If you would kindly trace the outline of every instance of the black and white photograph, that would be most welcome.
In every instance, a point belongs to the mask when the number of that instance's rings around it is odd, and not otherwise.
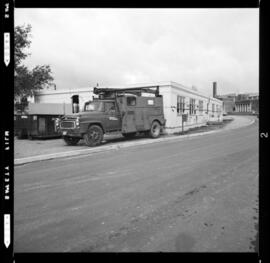
[[[14,253],[25,253],[74,252],[78,253],[109,252],[258,252],[259,246],[259,68],[259,8],[14,8],[14,245]]]

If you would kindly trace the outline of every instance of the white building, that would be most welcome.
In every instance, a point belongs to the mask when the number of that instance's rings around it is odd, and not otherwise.
[[[133,88],[146,87],[159,86],[159,92],[163,97],[164,115],[166,120],[165,131],[167,133],[172,133],[182,131],[182,119],[184,114],[187,118],[184,124],[184,130],[205,125],[210,121],[216,122],[217,121],[222,121],[222,112],[223,102],[215,98],[204,95],[199,92],[174,82],[169,81],[167,82],[160,82],[156,83],[115,86],[106,86],[106,88]],[[76,102],[78,102],[80,110],[82,110],[85,102],[93,99],[93,87],[89,87],[85,88],[70,90],[55,90],[49,91],[47,90],[41,91],[35,95],[34,100],[35,103],[53,103],[74,104],[74,97]]]
[[[74,99],[77,95],[78,97],[80,108],[81,111],[85,102],[91,100],[93,95],[93,89],[92,87],[88,87],[86,88],[82,88],[71,90],[42,90],[36,93],[32,99],[31,98],[31,102],[36,103],[56,103],[69,104],[73,104]]]
[[[182,119],[184,114],[187,114],[187,122],[184,123],[184,130],[188,129],[201,126],[206,125],[207,122],[211,122],[222,121],[223,117],[222,112],[223,103],[219,100],[212,97],[209,97],[175,82],[169,82],[165,85],[160,87],[160,94],[163,95],[164,111],[166,122],[166,132],[169,133],[177,132],[182,130]]]

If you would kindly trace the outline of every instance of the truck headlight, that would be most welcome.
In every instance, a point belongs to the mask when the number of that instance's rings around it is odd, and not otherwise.
[[[80,122],[79,116],[78,118],[77,116],[75,123],[77,127],[79,126]]]
[[[55,120],[55,126],[58,127],[59,127],[60,120],[61,119],[57,118]]]

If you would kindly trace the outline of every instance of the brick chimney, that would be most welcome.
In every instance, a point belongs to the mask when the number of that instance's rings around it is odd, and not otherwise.
[[[216,98],[217,94],[217,82],[213,82],[213,97]]]

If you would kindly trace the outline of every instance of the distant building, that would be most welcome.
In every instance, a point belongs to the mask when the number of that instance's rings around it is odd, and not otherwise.
[[[258,113],[259,111],[259,94],[257,93],[248,93],[236,94],[232,93],[232,94],[221,95],[217,96],[217,98],[223,101],[223,110],[225,113],[232,114],[236,114],[240,113],[241,114],[245,114]]]
[[[258,113],[259,111],[259,94],[257,93],[248,93],[244,94],[240,94],[236,97],[235,106],[235,112],[238,113]]]
[[[231,113],[235,111],[235,102],[236,94],[229,94],[225,95],[220,95],[216,97],[221,100],[222,102],[223,100],[223,112],[226,113]]]

